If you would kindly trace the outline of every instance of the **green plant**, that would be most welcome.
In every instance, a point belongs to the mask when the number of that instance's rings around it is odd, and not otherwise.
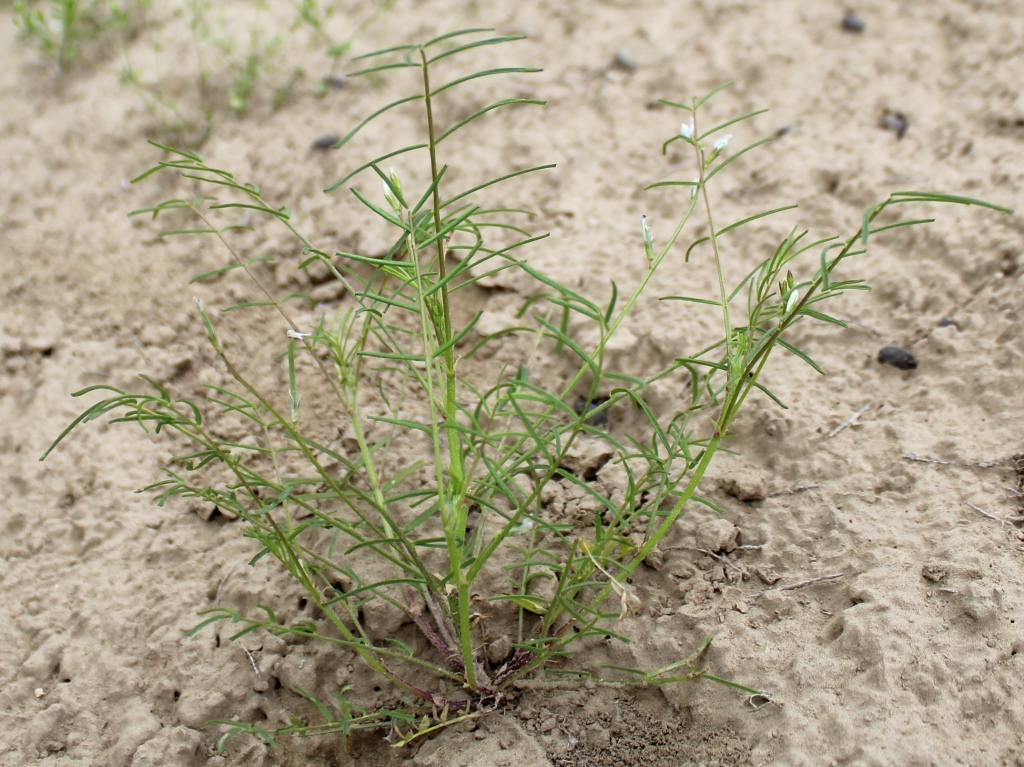
[[[325,92],[336,73],[336,69],[342,58],[351,48],[353,41],[384,14],[392,9],[397,0],[384,0],[358,24],[344,40],[338,40],[331,36],[327,29],[327,23],[337,10],[337,2],[321,2],[317,0],[292,0],[292,4],[296,11],[296,18],[292,25],[292,31],[304,26],[313,30],[315,36],[326,48],[326,55],[331,61],[330,73],[321,80],[320,87],[321,93]]]
[[[339,43],[328,31],[328,21],[335,15],[337,2],[292,1],[295,16],[291,25],[281,26],[281,21],[262,3],[253,4],[249,23],[240,27],[234,17],[226,16],[223,9],[206,0],[165,0],[155,6],[163,17],[144,31],[143,37],[152,43],[154,65],[142,69],[126,45],[122,45],[121,79],[124,86],[136,91],[159,124],[165,139],[191,147],[201,146],[219,121],[227,117],[243,117],[256,104],[267,102],[275,110],[281,108],[305,73],[306,61],[286,63],[282,54],[287,50],[302,49],[304,59],[312,55],[329,59],[328,74],[319,81],[318,92],[324,94],[338,64],[353,41],[395,4],[393,0],[380,0],[350,31],[347,38]],[[172,93],[165,75],[160,70],[163,37],[170,39],[185,33],[192,40],[187,60],[173,62],[176,73],[184,66],[195,84],[187,93]]]
[[[685,188],[679,219],[662,245],[642,218],[636,258],[637,287],[600,304],[517,258],[521,248],[543,239],[507,222],[524,211],[472,202],[500,183],[553,166],[522,168],[453,192],[445,181],[463,131],[491,110],[544,104],[536,99],[508,98],[481,106],[465,118],[442,123],[444,93],[486,77],[537,72],[531,67],[501,67],[438,79],[438,73],[471,50],[518,40],[471,29],[367,54],[357,77],[404,69],[416,77],[417,91],[382,107],[338,141],[346,147],[368,123],[399,107],[422,110],[425,138],[362,164],[330,188],[336,190],[362,173],[373,173],[383,186],[383,203],[355,186],[351,193],[393,231],[383,255],[321,251],[295,229],[288,210],[264,199],[259,188],[205,163],[198,154],[157,145],[170,155],[136,180],[166,168],[232,199],[175,199],[135,213],[156,217],[188,210],[201,224],[166,234],[207,234],[219,238],[233,258],[231,265],[195,279],[242,268],[261,296],[224,311],[263,309],[278,315],[288,338],[282,353],[286,382],[279,391],[262,390],[235,358],[201,303],[198,307],[210,344],[233,382],[230,387],[210,386],[208,409],[146,378],[154,393],[136,394],[100,385],[75,394],[106,393],[59,436],[51,449],[80,424],[105,416],[182,436],[190,446],[165,468],[166,478],[150,486],[160,504],[174,496],[201,498],[242,518],[259,551],[280,561],[324,617],[319,621],[281,621],[269,606],[257,617],[224,606],[209,610],[195,631],[224,620],[241,625],[234,639],[256,630],[316,639],[349,649],[392,685],[398,702],[385,709],[360,708],[358,690],[338,689],[333,709],[304,690],[325,720],[317,725],[295,722],[272,733],[245,723],[223,722],[228,732],[252,731],[270,742],[283,733],[313,734],[389,726],[395,745],[498,706],[528,674],[553,668],[589,638],[622,637],[620,626],[642,607],[627,578],[648,558],[691,502],[717,507],[696,493],[700,482],[748,397],[757,390],[778,401],[759,379],[772,352],[780,346],[820,370],[811,358],[783,337],[805,317],[841,325],[823,306],[847,291],[868,289],[861,279],[837,279],[835,270],[864,249],[871,235],[926,220],[875,221],[894,206],[917,201],[991,205],[967,198],[923,192],[896,193],[867,211],[854,236],[807,241],[807,233],[794,230],[736,286],[725,283],[721,238],[751,222],[793,207],[778,208],[718,227],[708,185],[722,170],[769,138],[730,154],[724,130],[757,112],[703,128],[704,107],[719,89],[685,103],[661,102],[687,117],[678,135],[696,159],[697,179],[654,183],[650,188]],[[668,257],[685,262],[706,244],[719,289],[716,297],[668,297],[718,309],[724,330],[720,340],[640,379],[608,368],[606,349]],[[302,245],[304,269],[316,263],[344,285],[351,299],[347,310],[304,329],[292,320],[287,305],[306,296],[275,298],[260,280],[260,264],[241,258],[217,212],[241,210],[279,221]],[[488,275],[514,269],[534,284],[514,328],[477,334],[478,313],[460,325],[453,320],[461,292]],[[573,445],[585,437],[602,441],[623,478],[616,492],[604,491],[568,464]],[[434,649],[421,654],[395,636],[373,636],[361,615],[372,602],[404,612]],[[544,493],[556,482],[570,484],[593,503],[592,521],[577,530],[545,514]],[[710,638],[693,655],[654,671],[616,668],[644,685],[706,678],[758,692],[708,674],[700,660]],[[461,372],[478,354],[513,335],[522,345],[520,363],[503,366],[490,381]],[[480,599],[516,637],[506,657],[488,666],[478,625]],[[644,399],[649,385],[672,374],[688,376],[690,397],[677,412],[657,414]],[[537,350],[545,348],[574,360],[574,371],[557,391],[537,381]],[[633,407],[646,424],[640,433],[622,435],[593,426],[597,416],[616,407]],[[381,163],[418,156],[429,181],[414,192]],[[250,438],[241,442],[219,436],[206,411],[247,424]],[[319,387],[330,391],[334,409],[308,413],[299,395]],[[681,254],[676,244],[695,213],[708,231]],[[420,440],[430,460],[415,461],[398,444]],[[327,431],[323,424],[341,424],[351,436],[348,451]],[[374,386],[382,412],[369,407]],[[580,329],[598,340],[585,346]]]
[[[42,52],[56,60],[59,68],[63,70],[80,57],[85,44],[100,37],[124,35],[132,22],[137,21],[152,0],[52,0],[41,2],[29,0],[17,0],[13,5],[14,20],[21,36],[35,41]]]

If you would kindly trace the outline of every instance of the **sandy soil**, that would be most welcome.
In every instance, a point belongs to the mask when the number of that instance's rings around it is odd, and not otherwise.
[[[446,732],[412,757],[419,765],[1024,765],[1024,550],[1015,456],[1023,452],[1024,353],[1021,218],[970,209],[921,209],[936,224],[877,240],[858,266],[876,290],[844,301],[850,330],[807,324],[796,338],[827,370],[825,378],[781,354],[766,379],[791,409],[753,401],[738,424],[737,450],[714,465],[704,489],[727,513],[695,507],[666,544],[666,562],[635,579],[647,610],[626,626],[632,645],[596,648],[576,662],[654,667],[689,653],[708,632],[716,636],[707,660],[713,673],[772,692],[783,705],[754,705],[741,693],[706,683],[643,691],[634,697],[602,688],[529,693],[472,732]],[[159,157],[144,140],[162,136],[136,93],[119,86],[117,58],[98,55],[60,77],[14,34],[10,8],[0,10],[0,437],[0,765],[338,765],[351,762],[340,739],[286,743],[279,753],[241,737],[219,756],[207,719],[234,716],[276,724],[308,711],[294,686],[326,691],[342,683],[374,684],[345,654],[254,635],[242,648],[212,630],[186,639],[198,611],[216,604],[273,604],[297,616],[296,592],[270,562],[245,566],[254,549],[233,523],[180,503],[158,508],[133,490],[152,482],[175,446],[125,427],[90,426],[41,464],[40,453],[81,408],[68,393],[92,382],[135,388],[140,371],[189,394],[217,377],[192,307],[193,294],[216,306],[252,297],[241,278],[188,287],[187,276],[224,265],[228,256],[208,241],[158,240],[156,226],[125,213],[188,189],[169,178],[134,187],[123,184]],[[545,110],[517,110],[492,118],[453,159],[463,175],[556,161],[558,170],[511,187],[509,202],[541,212],[532,227],[553,236],[531,250],[530,263],[603,296],[612,277],[626,288],[640,258],[636,216],[645,212],[663,235],[674,209],[672,196],[642,192],[652,180],[692,176],[685,157],[657,151],[680,118],[655,104],[737,80],[714,107],[717,115],[768,107],[736,140],[785,134],[736,169],[715,193],[721,221],[797,201],[801,208],[752,227],[727,242],[732,277],[745,271],[799,221],[816,235],[851,232],[866,207],[900,187],[960,192],[1015,207],[1024,178],[1024,6],[1011,0],[862,1],[856,6],[864,31],[844,30],[842,3],[580,0],[402,2],[358,41],[355,53],[471,24],[529,33],[514,58],[546,69],[511,85],[520,96],[549,99]],[[347,200],[320,191],[377,147],[394,147],[414,123],[403,115],[380,125],[345,158],[308,148],[320,134],[341,133],[397,89],[393,84],[315,92],[327,64],[306,55],[307,73],[278,110],[257,98],[247,119],[221,121],[201,151],[210,162],[260,184],[269,200],[292,206],[298,226],[327,248],[375,248],[373,229]],[[618,364],[635,373],[697,349],[712,318],[656,297],[711,289],[707,263],[666,268],[639,309]],[[278,258],[267,271],[281,288],[310,287],[293,248],[262,225],[239,241],[245,253]],[[224,320],[227,340],[269,377],[281,329],[253,319]],[[473,305],[505,317],[519,301],[514,285],[472,295]],[[877,363],[877,352],[888,343],[910,348],[920,364],[907,372]],[[365,737],[361,764],[398,764],[401,756]],[[907,117],[903,139],[879,124],[887,109]],[[331,24],[342,31],[366,12],[354,1]],[[180,80],[168,85],[188,104],[188,78],[164,59]],[[842,576],[794,590],[768,590],[827,575]],[[346,297],[321,292],[329,312],[346,305]],[[167,26],[166,58],[185,45]],[[131,53],[143,58],[153,42],[143,34]],[[665,390],[659,406],[669,411],[678,392]],[[627,429],[630,416],[618,413],[609,428]]]

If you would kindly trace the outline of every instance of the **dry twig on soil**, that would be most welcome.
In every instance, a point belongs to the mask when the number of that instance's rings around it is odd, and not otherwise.
[[[835,580],[844,577],[845,573],[840,573],[825,576],[821,576],[796,583],[763,590],[749,595],[744,599],[755,599],[766,593],[795,590],[814,584]]]

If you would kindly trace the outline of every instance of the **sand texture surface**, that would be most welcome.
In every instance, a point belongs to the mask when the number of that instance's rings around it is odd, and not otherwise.
[[[254,633],[232,643],[225,625],[186,637],[204,608],[273,606],[286,621],[304,617],[300,591],[270,556],[249,567],[256,546],[235,521],[193,502],[154,504],[144,488],[182,444],[126,425],[86,424],[42,464],[41,453],[83,407],[69,393],[99,383],[141,390],[140,372],[188,397],[226,380],[206,342],[192,297],[214,307],[259,299],[240,271],[190,286],[190,276],[228,265],[230,256],[210,238],[159,238],[160,224],[126,213],[196,189],[169,174],[127,184],[162,156],[145,140],[174,141],[143,94],[119,81],[125,55],[191,114],[199,114],[187,24],[158,13],[117,52],[96,42],[64,73],[15,32],[11,3],[0,3],[0,728],[0,764],[213,767],[221,765],[627,766],[737,765],[1024,766],[1024,261],[1022,218],[975,208],[921,205],[912,215],[937,222],[878,236],[845,274],[869,279],[874,291],[846,296],[836,310],[850,328],[805,322],[791,339],[816,357],[826,376],[780,351],[763,379],[790,408],[752,399],[735,425],[734,455],[720,454],[701,486],[725,514],[694,504],[634,581],[644,611],[622,627],[631,644],[594,643],[570,663],[658,668],[715,637],[705,660],[711,673],[772,693],[777,704],[704,681],[631,691],[592,685],[524,689],[503,711],[401,753],[371,734],[354,739],[355,763],[341,737],[282,741],[280,751],[241,735],[218,754],[211,719],[236,717],[272,728],[315,713],[296,688],[325,696],[350,683],[367,704],[385,705],[389,697],[351,652]],[[552,234],[523,253],[531,265],[606,301],[611,280],[631,290],[645,262],[637,217],[646,213],[657,236],[666,237],[687,192],[643,191],[653,181],[693,178],[693,158],[660,144],[679,129],[679,113],[659,105],[735,80],[711,107],[715,118],[770,109],[735,130],[737,143],[777,134],[778,140],[738,160],[710,191],[723,223],[796,202],[800,208],[758,222],[722,239],[729,280],[745,274],[798,224],[816,237],[855,232],[865,208],[898,189],[943,190],[1018,208],[1024,205],[1024,4],[1014,0],[862,0],[854,9],[864,29],[843,28],[845,5],[832,1],[401,0],[357,37],[351,55],[471,25],[530,35],[513,50],[479,52],[474,66],[515,63],[545,69],[453,97],[445,108],[467,116],[478,98],[545,98],[549,105],[495,112],[448,149],[453,184],[546,162],[558,168],[517,181],[488,202],[537,211],[529,229]],[[311,148],[319,136],[344,133],[381,104],[407,90],[397,76],[318,89],[331,65],[311,38],[284,48],[240,119],[220,113],[199,152],[292,211],[296,225],[322,249],[383,253],[380,229],[349,195],[322,191],[366,159],[406,143],[419,127],[419,112],[398,110],[339,153]],[[656,300],[664,295],[714,295],[716,280],[706,251],[684,265],[683,247],[656,277],[609,356],[620,371],[637,375],[700,349],[717,327],[708,307]],[[231,240],[276,292],[313,292],[318,308],[297,311],[305,325],[355,304],[320,273],[299,271],[300,249],[269,222]],[[259,381],[280,388],[285,326],[268,315],[240,312],[217,317],[226,343]],[[482,311],[490,328],[510,326],[525,297],[522,282],[501,276],[464,294],[460,318]],[[550,518],[573,524],[586,514],[585,501],[566,488],[547,498]],[[383,608],[365,619],[378,636],[414,636],[405,615]],[[373,4],[340,2],[328,30],[342,39]],[[465,370],[476,376],[518,360],[523,347],[513,343]],[[659,415],[671,416],[683,384],[671,380],[649,395]],[[876,360],[887,344],[909,349],[918,365],[906,370]],[[424,163],[397,158],[394,165],[413,186],[429,175]],[[606,428],[621,437],[640,421],[617,406]],[[547,349],[541,365],[556,385],[570,365]],[[345,433],[326,404],[322,439],[343,443]],[[273,0],[268,7],[286,30],[297,4]],[[213,4],[244,19],[253,3]],[[615,483],[610,466],[596,480]]]

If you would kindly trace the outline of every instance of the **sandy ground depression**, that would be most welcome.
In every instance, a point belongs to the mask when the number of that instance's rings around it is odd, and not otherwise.
[[[795,337],[825,368],[824,378],[781,353],[765,378],[791,409],[753,401],[737,424],[737,451],[714,464],[703,489],[726,513],[693,507],[671,536],[662,567],[637,573],[645,612],[626,626],[632,645],[596,648],[573,662],[658,667],[715,636],[707,662],[712,673],[773,693],[780,706],[705,682],[629,692],[599,687],[525,693],[473,730],[448,731],[419,748],[396,752],[374,736],[357,739],[362,764],[477,765],[1024,765],[1024,538],[1020,525],[1024,350],[1021,219],[975,208],[924,208],[936,224],[877,238],[855,268],[875,289],[843,300],[848,329],[806,323]],[[145,139],[171,140],[144,94],[119,82],[126,56],[186,110],[196,108],[196,76],[187,23],[156,8],[120,51],[95,43],[63,73],[16,34],[10,2],[0,12],[0,763],[7,765],[350,765],[342,738],[284,742],[279,752],[241,736],[219,753],[209,719],[237,717],[272,727],[311,713],[295,685],[322,693],[352,682],[374,703],[373,681],[343,653],[255,634],[230,644],[228,628],[185,635],[210,606],[271,604],[295,618],[297,593],[269,560],[248,568],[254,548],[233,522],[184,503],[159,508],[133,491],[152,482],[176,446],[126,427],[88,426],[42,464],[38,456],[80,409],[69,393],[93,382],[136,388],[141,371],[185,394],[219,380],[191,301],[196,294],[213,307],[251,299],[251,286],[233,276],[190,287],[189,276],[226,265],[228,255],[206,240],[160,240],[155,223],[126,217],[129,211],[190,190],[169,176],[134,186],[125,183],[161,157]],[[678,130],[679,114],[655,104],[737,81],[714,105],[716,115],[771,109],[737,131],[739,141],[777,134],[780,139],[745,160],[712,192],[722,221],[797,202],[801,208],[763,221],[726,242],[731,276],[742,274],[798,223],[817,236],[854,231],[865,208],[899,188],[944,189],[1019,208],[1024,170],[1024,6],[1012,0],[861,1],[852,9],[862,24],[841,22],[850,8],[835,2],[401,0],[357,37],[351,55],[469,25],[529,34],[504,60],[543,67],[544,73],[495,86],[549,105],[490,116],[450,160],[465,176],[553,161],[557,169],[509,188],[507,202],[539,212],[530,227],[553,234],[528,253],[531,264],[602,296],[612,278],[627,286],[643,253],[636,219],[645,212],[664,236],[679,199],[642,190],[653,181],[693,176],[687,156],[660,153],[661,142]],[[242,117],[217,119],[200,151],[207,160],[261,186],[268,200],[291,206],[298,226],[326,249],[380,248],[351,201],[321,191],[377,148],[395,147],[415,120],[401,116],[378,124],[349,155],[310,148],[324,134],[342,134],[395,91],[389,82],[317,88],[332,68],[313,37],[280,50]],[[617,365],[636,373],[695,350],[710,328],[707,312],[657,302],[657,296],[714,289],[706,264],[682,265],[681,252],[640,305]],[[299,252],[267,225],[237,239],[244,254],[274,258],[262,271],[279,290],[318,290],[319,313],[343,310],[351,298],[297,270]],[[229,341],[256,361],[281,344],[283,327],[239,316],[223,325]],[[514,282],[472,295],[495,323],[510,317],[521,301]],[[327,31],[339,40],[373,9],[370,3],[342,2]],[[889,343],[907,348],[919,362],[912,371],[877,363],[878,351]],[[296,10],[283,0],[264,11],[286,29]],[[226,19],[251,17],[248,3],[216,5]],[[626,412],[612,414],[609,429],[629,429]],[[778,588],[829,575],[841,576],[789,591]],[[667,412],[678,391],[658,393]]]

